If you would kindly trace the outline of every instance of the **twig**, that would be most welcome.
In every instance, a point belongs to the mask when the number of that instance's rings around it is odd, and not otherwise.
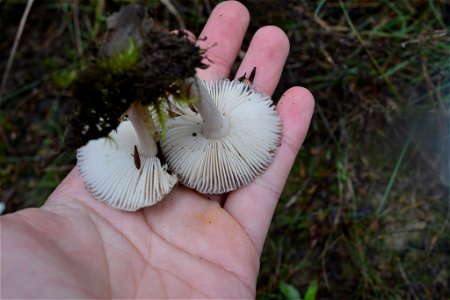
[[[410,291],[411,295],[414,300],[418,300],[420,299],[413,289],[410,281],[405,270],[404,269],[400,261],[398,259],[397,264],[398,268],[403,279],[407,285]]]
[[[14,59],[24,28],[30,11],[34,0],[28,0],[28,1],[21,19],[19,25],[19,27],[14,40],[13,46],[11,50],[3,76],[2,81],[0,88],[0,106],[2,102],[2,97],[6,84]]]
[[[208,0],[204,0],[204,3],[205,9],[208,15],[210,15],[212,11],[212,8],[210,2]]]
[[[286,204],[285,203],[285,208],[288,208],[294,204],[303,193],[306,189],[310,183],[311,180],[309,179],[308,178],[305,182],[296,193],[292,196],[290,198]]]
[[[95,16],[94,25],[91,34],[91,39],[94,39],[97,34],[99,30],[100,24],[99,20],[101,15],[103,15],[104,12],[105,2],[104,0],[98,0],[95,12]]]
[[[172,13],[179,24],[181,30],[182,29],[186,29],[186,26],[184,21],[182,17],[178,11],[175,7],[171,2],[170,0],[161,0],[161,3]]]
[[[79,0],[75,0],[73,4],[73,12],[72,10],[73,15],[73,19],[75,30],[75,42],[79,58],[80,58],[81,62],[83,62],[83,49],[81,37],[80,23],[79,20]]]
[[[423,42],[439,40],[443,40],[447,37],[449,32],[446,30],[435,30],[431,35],[427,36],[421,36],[417,38],[406,41],[401,43],[401,47],[404,48],[409,45],[412,44],[423,43]]]

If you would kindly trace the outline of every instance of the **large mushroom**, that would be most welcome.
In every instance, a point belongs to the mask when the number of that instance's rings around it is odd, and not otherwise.
[[[81,177],[86,187],[95,198],[114,208],[130,211],[134,211],[146,206],[150,206],[161,200],[171,191],[178,180],[176,175],[172,175],[167,172],[167,166],[163,166],[157,156],[158,151],[157,146],[153,138],[155,131],[147,108],[136,102],[127,110],[128,120],[120,124],[116,132],[111,133],[109,137],[90,141],[87,145],[79,149],[77,153],[78,165]]]
[[[184,109],[182,114],[168,121],[166,137],[161,142],[161,149],[171,170],[179,175],[181,183],[202,193],[209,194],[218,194],[237,189],[250,183],[270,165],[281,138],[281,121],[279,115],[273,108],[273,103],[270,97],[256,91],[252,86],[240,81],[221,80],[213,81],[202,81],[196,78],[191,81],[191,96],[196,99],[194,106],[195,110]]]

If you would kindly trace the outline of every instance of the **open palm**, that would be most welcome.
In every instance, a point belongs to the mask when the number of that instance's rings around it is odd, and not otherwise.
[[[260,255],[277,201],[295,157],[306,134],[314,106],[311,94],[303,88],[293,87],[282,96],[277,107],[283,119],[283,135],[281,145],[270,168],[250,185],[237,191],[212,199],[179,185],[160,204],[134,212],[123,212],[108,207],[97,201],[86,191],[76,167],[54,192],[42,208],[25,210],[2,217],[1,273],[2,298],[39,298],[254,298]],[[208,58],[214,63],[206,70],[198,70],[201,79],[215,79],[227,77],[240,48],[249,20],[248,11],[239,3],[231,1],[218,5],[211,15],[197,44],[203,48],[216,44],[208,50]],[[257,67],[256,77],[253,83],[256,89],[270,95],[278,83],[289,48],[287,37],[279,28],[268,26],[257,31],[237,73],[239,77]]]

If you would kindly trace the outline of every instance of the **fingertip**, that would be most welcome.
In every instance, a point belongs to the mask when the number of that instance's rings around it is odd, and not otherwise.
[[[279,101],[277,106],[277,110],[282,109],[289,104],[298,106],[299,105],[308,111],[313,111],[315,106],[315,102],[313,94],[306,88],[299,86],[295,86],[288,89],[281,97]]]
[[[255,33],[254,37],[258,37],[260,36],[265,39],[269,38],[270,36],[269,42],[274,45],[278,45],[278,51],[283,51],[287,54],[289,52],[290,46],[289,38],[283,30],[277,26],[271,25],[267,25],[258,29]]]
[[[228,77],[229,73],[239,51],[247,29],[250,19],[250,13],[244,5],[236,1],[227,1],[219,4],[214,8],[206,23],[204,28],[197,41],[197,45],[201,48],[207,50],[206,55],[205,63],[209,65],[209,68],[205,70],[199,69],[197,73],[199,77],[205,80],[213,80]]]
[[[314,97],[311,92],[307,89],[299,86],[296,86],[289,89],[282,95],[277,104],[276,109],[283,117],[296,116],[303,116],[307,117],[313,113],[315,105]]]
[[[239,16],[239,19],[243,20],[247,20],[247,26],[250,19],[250,13],[246,6],[245,6],[241,3],[237,1],[225,1],[216,5],[211,14],[211,16],[216,15],[216,13],[219,17],[223,16],[220,14],[224,12],[229,12],[235,14],[233,15]]]
[[[221,32],[221,26],[223,30],[232,29],[238,36],[240,32],[244,34],[249,24],[250,20],[250,14],[248,10],[244,5],[239,2],[235,1],[225,1],[216,5],[210,15],[203,31],[199,36],[198,43],[208,43],[208,34],[210,33]],[[218,36],[221,38],[223,36]]]
[[[265,26],[256,31],[251,41],[244,58],[235,77],[238,78],[245,74],[249,75],[252,69],[256,67],[256,75],[252,84],[255,88],[255,89],[271,96],[277,85],[289,52],[289,40],[286,34],[278,27],[270,25],[269,26]]]

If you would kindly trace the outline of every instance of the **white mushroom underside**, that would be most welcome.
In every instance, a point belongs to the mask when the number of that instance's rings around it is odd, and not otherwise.
[[[220,139],[213,139],[209,140],[202,135],[203,122],[201,116],[193,112],[168,120],[166,137],[161,143],[162,149],[171,170],[178,174],[183,184],[202,193],[211,194],[218,194],[237,189],[250,183],[270,165],[281,138],[281,121],[278,113],[274,111],[270,97],[256,92],[253,88],[248,88],[245,84],[235,81],[222,80],[214,82],[204,82],[216,105],[221,113],[230,120],[231,126],[230,130],[226,136]]]
[[[137,138],[133,127],[129,121],[125,121],[121,123],[116,132],[111,133],[108,139],[103,138],[91,141],[85,146],[79,149],[77,153],[78,165],[81,177],[86,187],[93,196],[98,200],[112,207],[123,210],[132,211],[155,204],[171,191],[173,187],[178,181],[177,176],[167,173],[166,166],[162,166],[158,158],[153,156],[147,157],[140,155],[140,160],[141,164],[138,170],[134,161],[134,145],[137,145]]]

